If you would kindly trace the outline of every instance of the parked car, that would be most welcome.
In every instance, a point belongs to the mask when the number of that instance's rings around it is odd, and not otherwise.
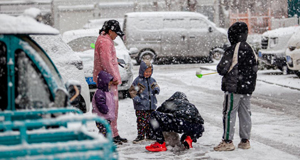
[[[144,59],[149,59],[153,61],[161,60],[171,58],[193,58],[197,60],[201,60],[207,62],[211,62],[213,58],[220,59],[222,54],[224,53],[224,48],[228,44],[227,33],[225,29],[217,28],[215,24],[208,20],[209,19],[200,13],[190,12],[134,12],[125,14],[123,29],[125,35],[124,40],[126,47],[130,50],[136,50],[133,48],[137,48],[136,54],[131,54],[132,58],[136,59],[138,64]]]
[[[84,74],[83,69],[84,68],[83,63],[80,57],[76,54],[74,52],[62,39],[61,35],[31,35],[31,36],[44,50],[49,56],[54,63],[61,74],[62,77],[64,82],[66,82],[69,80],[76,80],[80,82],[81,88],[81,93],[78,97],[79,104],[77,102],[75,107],[76,107],[80,109],[84,113],[89,111],[90,109],[90,104],[89,91],[88,84],[86,83]]]
[[[276,67],[281,70],[282,70],[284,74],[288,73],[292,73],[291,72],[286,65],[285,52],[288,46],[288,42],[291,37],[300,27],[296,26],[292,26],[292,27],[279,28],[274,30],[268,31],[262,34],[261,44],[261,48],[258,52],[258,57],[259,55],[260,60],[270,67]]]
[[[300,79],[300,29],[298,29],[296,33],[292,35],[292,36],[288,42],[288,46],[285,52],[286,56],[286,63],[289,69],[293,71]]]
[[[38,35],[45,34],[49,35],[56,34],[60,34],[57,30],[49,26],[39,23],[30,17],[20,16],[19,18],[1,14],[0,17],[0,94],[0,110],[11,110],[36,109],[56,107],[65,107],[70,106],[70,100],[76,97],[73,93],[67,91],[70,86],[74,86],[75,90],[80,91],[80,85],[71,83],[66,87],[56,67],[45,51],[28,35]],[[68,97],[68,94],[74,97]]]
[[[91,97],[94,93],[96,89],[96,84],[93,80],[94,55],[94,49],[89,46],[95,43],[99,34],[99,29],[82,29],[80,30],[74,30],[68,31],[63,33],[63,40],[83,59],[85,77],[90,89]],[[128,51],[120,37],[118,37],[114,40],[114,44],[116,49],[117,58],[122,59],[126,62],[123,68],[119,66],[120,73],[122,82],[118,87],[119,93],[119,97],[122,98],[126,96],[131,85],[133,80],[133,65]]]

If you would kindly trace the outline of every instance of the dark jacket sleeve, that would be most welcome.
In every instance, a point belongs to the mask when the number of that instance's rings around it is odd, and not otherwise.
[[[222,58],[218,64],[217,67],[217,72],[221,75],[223,76],[227,74],[229,70],[232,63],[233,53],[234,53],[232,49],[232,47],[229,47],[225,52]]]
[[[100,90],[97,90],[95,94],[96,94],[95,97],[95,99],[96,105],[99,111],[104,114],[107,114],[109,110],[107,105],[106,104],[106,97],[104,92]]]

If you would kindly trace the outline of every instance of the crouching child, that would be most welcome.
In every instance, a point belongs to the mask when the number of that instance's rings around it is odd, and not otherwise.
[[[150,145],[145,147],[148,151],[154,152],[165,151],[167,150],[166,145],[165,139],[163,133],[164,132],[174,132],[182,134],[181,139],[181,143],[188,149],[193,147],[191,142],[197,142],[197,139],[201,137],[204,130],[204,121],[195,105],[189,102],[185,94],[181,92],[176,92],[167,100],[155,111],[151,113],[150,120],[150,126],[153,131],[153,133],[156,138],[156,142]]]

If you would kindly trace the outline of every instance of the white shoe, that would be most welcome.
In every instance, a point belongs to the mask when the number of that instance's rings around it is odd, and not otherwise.
[[[232,141],[227,143],[223,140],[222,141],[218,146],[214,147],[214,150],[217,151],[231,151],[235,149],[235,146],[234,146]]]
[[[248,139],[245,143],[241,141],[238,145],[238,148],[245,149],[249,149],[250,147],[250,143]]]

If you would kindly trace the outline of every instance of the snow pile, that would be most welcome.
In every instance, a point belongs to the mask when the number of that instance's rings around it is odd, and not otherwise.
[[[30,9],[26,9],[23,14],[26,16],[31,16],[29,17],[36,18],[40,13],[41,15],[41,10],[37,8],[28,8]]]
[[[59,34],[59,31],[53,28],[52,27],[38,22],[34,19],[30,17],[26,16],[21,16],[15,17],[3,14],[0,14],[0,33],[3,34]]]

